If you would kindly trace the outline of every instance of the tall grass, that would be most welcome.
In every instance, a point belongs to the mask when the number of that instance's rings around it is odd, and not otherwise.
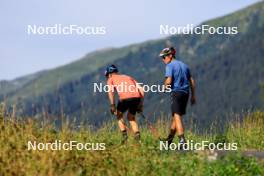
[[[237,142],[239,145],[240,149],[245,150],[245,149],[250,150],[250,149],[263,150],[264,148],[264,135],[263,131],[264,127],[264,113],[259,111],[258,111],[248,115],[244,118],[242,123],[236,122],[231,122],[229,125],[227,132],[227,138],[232,142]]]
[[[120,134],[116,126],[116,122],[111,122],[105,123],[99,130],[92,130],[91,128],[81,127],[77,130],[72,130],[69,124],[65,123],[60,130],[56,129],[53,125],[46,124],[44,125],[35,120],[30,119],[21,121],[17,121],[8,117],[4,117],[3,105],[0,110],[0,175],[102,175],[264,175],[264,165],[263,161],[259,161],[252,157],[242,157],[239,152],[225,156],[214,161],[208,161],[207,156],[194,152],[160,151],[158,141],[146,126],[141,126],[141,135],[142,133],[141,145],[136,145],[131,134],[127,145],[120,145]],[[264,112],[256,112],[246,117],[243,122],[231,122],[225,134],[221,134],[221,139],[231,142],[237,142],[239,145],[239,150],[253,149],[260,150],[264,150],[264,146],[263,142],[264,116]],[[55,141],[59,140],[66,142],[73,140],[83,143],[90,142],[106,143],[106,150],[101,151],[71,150],[58,150],[54,151],[50,150],[36,151],[27,149],[28,141],[34,141],[46,143]],[[217,135],[199,135],[187,130],[187,138],[196,141],[209,140],[213,142],[220,137]],[[164,136],[167,132],[168,122],[161,120],[154,124],[157,130],[159,135]]]

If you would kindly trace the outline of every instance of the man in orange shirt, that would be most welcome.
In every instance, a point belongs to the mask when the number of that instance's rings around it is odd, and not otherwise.
[[[131,126],[133,132],[135,136],[134,137],[136,141],[140,141],[140,133],[138,127],[138,126],[135,120],[135,116],[136,112],[142,112],[143,108],[143,104],[144,92],[142,87],[138,85],[137,81],[131,77],[126,75],[122,75],[118,73],[118,69],[115,65],[111,65],[106,68],[105,75],[107,78],[107,84],[109,87],[108,95],[111,106],[111,110],[110,108],[111,113],[117,115],[118,123],[118,124],[123,136],[122,143],[126,142],[128,137],[127,134],[126,126],[123,118],[123,114],[127,111],[128,111],[127,116],[127,118]],[[114,93],[115,89],[117,91],[119,98],[118,103],[116,108],[115,101]]]

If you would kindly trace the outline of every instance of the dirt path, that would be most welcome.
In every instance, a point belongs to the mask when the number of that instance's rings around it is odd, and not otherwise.
[[[213,151],[207,150],[203,150],[205,151],[197,151],[198,155],[205,156],[207,157],[209,161],[213,161],[219,159],[221,159],[223,157],[233,153],[233,154],[237,152],[235,151],[227,151],[217,150]],[[242,156],[249,157],[254,157],[258,160],[260,161],[264,161],[264,151],[249,150],[247,151],[242,151],[241,154]]]
[[[245,151],[241,152],[242,155],[248,157],[254,157],[260,160],[264,160],[264,151],[260,151],[248,150],[249,151]],[[230,153],[230,151],[216,151],[218,157],[224,156]]]

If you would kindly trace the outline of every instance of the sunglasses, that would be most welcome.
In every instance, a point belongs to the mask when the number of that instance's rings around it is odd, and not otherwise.
[[[169,55],[165,55],[163,56],[162,57],[163,61],[166,57],[167,56]]]

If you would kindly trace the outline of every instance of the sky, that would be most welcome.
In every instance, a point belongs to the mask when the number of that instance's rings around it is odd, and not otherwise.
[[[0,0],[0,19],[1,23],[0,32],[0,80],[9,80],[45,69],[51,69],[72,62],[81,58],[88,53],[96,50],[108,47],[119,47],[152,39],[162,38],[165,36],[160,34],[160,25],[184,26],[188,24],[192,24],[197,25],[204,21],[228,14],[259,1],[257,0],[238,0],[234,1],[226,0],[219,1],[215,0],[203,0],[199,1],[195,0],[137,0],[130,1],[118,0],[92,0],[44,0],[46,1],[30,0],[19,1],[11,0]],[[60,23],[63,26],[75,25],[83,27],[90,26],[96,27],[101,26],[105,27],[105,35],[29,35],[27,32],[28,25],[47,26],[53,26]]]

